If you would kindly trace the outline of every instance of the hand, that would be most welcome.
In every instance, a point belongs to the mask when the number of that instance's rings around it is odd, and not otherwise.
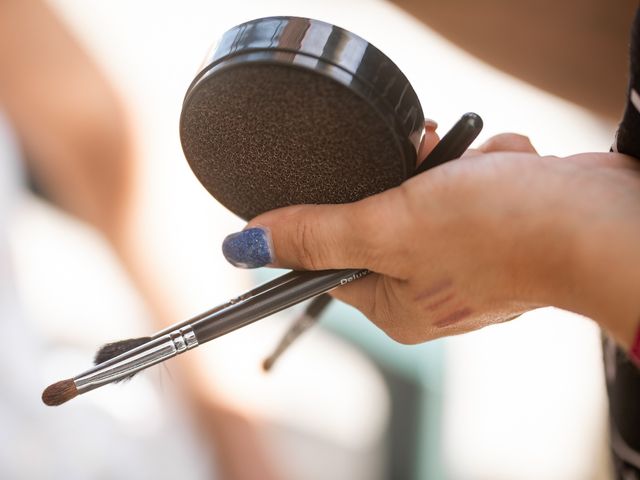
[[[376,273],[332,292],[334,296],[358,308],[390,336],[403,343],[415,343],[472,330],[503,321],[540,306],[553,305],[592,317],[613,333],[623,345],[629,346],[640,316],[640,175],[637,161],[619,154],[591,153],[562,158],[538,156],[526,137],[509,134],[494,137],[477,151],[404,182],[401,186],[351,204],[295,206],[268,212],[252,220],[244,231],[227,237],[223,249],[230,262],[243,266],[274,266],[301,269],[366,268]]]

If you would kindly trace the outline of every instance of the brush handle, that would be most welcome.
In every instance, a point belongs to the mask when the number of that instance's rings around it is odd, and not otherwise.
[[[289,282],[298,278],[301,272],[295,271],[291,271],[261,285],[245,293],[226,302],[188,319],[171,325],[156,333],[151,338],[156,339],[179,329],[193,324],[201,319],[210,318],[215,314],[232,306],[238,304],[247,299],[258,295],[264,293],[277,287],[281,287]]]
[[[329,291],[339,286],[350,283],[368,274],[369,270],[355,269],[333,270],[295,272],[295,278],[287,283],[254,296],[248,297],[224,310],[216,312],[197,321],[191,325],[199,344],[206,342],[252,323],[308,299]]]
[[[272,281],[274,287],[265,288],[266,284],[225,305],[223,309],[217,308],[203,314],[190,321],[199,343],[203,343],[250,324],[308,299],[327,292],[337,287],[354,281],[368,274],[369,270],[355,269],[343,270],[307,271],[302,272],[294,271]],[[459,158],[467,149],[480,132],[483,125],[482,119],[476,113],[466,113],[456,123],[421,164],[415,169],[414,176],[451,160]],[[287,276],[287,282],[278,281]]]
[[[313,299],[302,314],[291,324],[271,354],[265,358],[262,365],[264,371],[268,371],[272,369],[274,365],[281,356],[300,336],[317,323],[320,316],[326,307],[330,304],[332,297],[327,294],[321,294]]]
[[[444,136],[428,156],[416,169],[413,176],[452,160],[454,160],[462,156],[479,134],[483,127],[483,122],[480,116],[473,112],[469,112],[464,114],[448,132]]]

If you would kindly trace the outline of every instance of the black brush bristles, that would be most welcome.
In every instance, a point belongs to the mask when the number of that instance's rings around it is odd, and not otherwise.
[[[94,357],[94,364],[97,365],[105,362],[122,354],[140,346],[151,340],[151,337],[141,337],[135,338],[127,339],[106,344],[99,348]],[[114,382],[115,383],[130,380],[136,373],[133,373]]]

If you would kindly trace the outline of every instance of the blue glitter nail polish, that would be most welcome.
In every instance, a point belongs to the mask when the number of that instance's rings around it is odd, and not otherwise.
[[[270,239],[267,231],[262,228],[250,228],[240,232],[234,233],[227,236],[223,242],[222,249],[225,258],[233,265],[242,268],[256,268],[264,266],[273,261],[273,256]]]

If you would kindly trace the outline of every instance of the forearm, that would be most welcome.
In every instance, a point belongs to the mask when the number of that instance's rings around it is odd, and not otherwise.
[[[616,161],[620,158],[624,163],[619,170],[605,170],[599,168],[574,176],[573,182],[580,188],[581,178],[599,178],[598,188],[585,189],[579,199],[567,198],[565,203],[556,204],[557,212],[563,219],[565,231],[571,232],[571,239],[566,251],[567,284],[554,286],[550,294],[554,299],[551,304],[585,315],[593,319],[614,337],[621,346],[628,350],[631,345],[640,326],[640,172],[636,171],[635,159],[629,157],[600,155],[605,159]],[[581,162],[590,161],[587,155],[572,157]],[[562,215],[565,205],[570,205],[570,213]]]
[[[629,22],[638,3],[633,0],[624,0],[613,3],[600,0],[567,0],[560,2],[548,0],[523,0],[519,1],[499,0],[484,2],[469,0],[438,1],[392,0],[398,5],[448,39],[482,60],[508,73],[597,113],[617,120],[624,106],[622,93],[626,83],[628,32]]]
[[[0,103],[7,112],[22,143],[31,171],[43,189],[54,201],[67,210],[110,234],[116,229],[128,199],[133,163],[133,149],[125,112],[115,92],[89,57],[45,4],[31,0],[2,0],[0,7]]]
[[[625,350],[629,350],[640,327],[640,221],[633,225],[621,225],[617,232],[598,232],[598,237],[612,239],[604,242],[588,242],[584,251],[585,261],[581,270],[583,288],[574,296],[575,310],[592,318],[618,342]]]

